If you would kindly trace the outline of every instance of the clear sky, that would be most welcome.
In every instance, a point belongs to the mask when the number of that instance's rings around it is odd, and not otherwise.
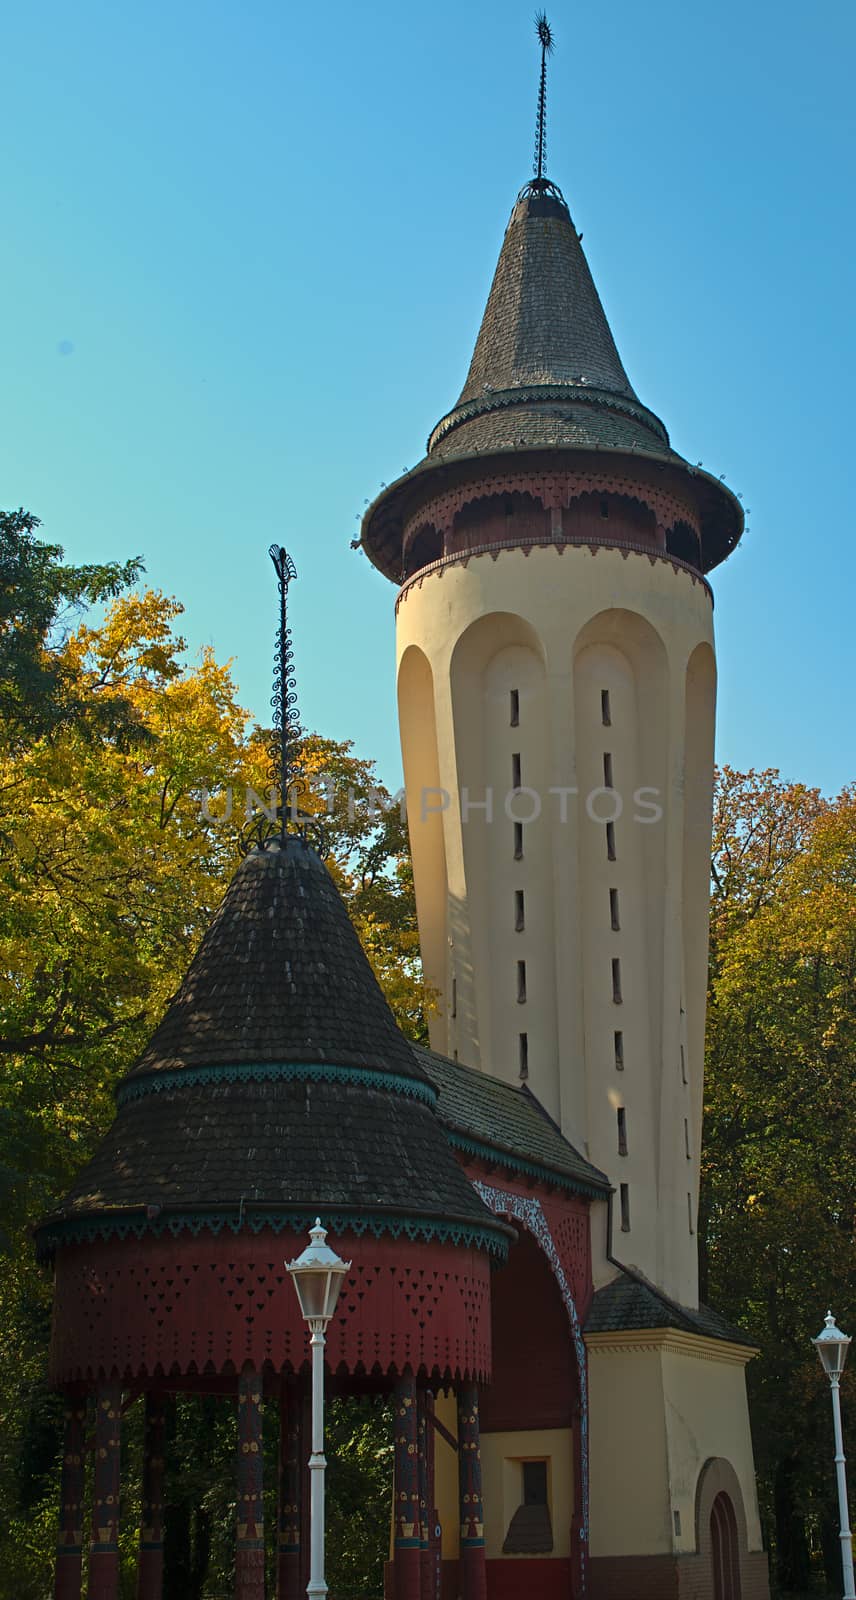
[[[427,433],[459,394],[515,192],[531,173],[538,55],[529,0],[302,6],[283,0],[151,0],[143,5],[38,0],[7,10],[2,31],[5,136],[0,504],[39,513],[46,535],[78,560],[144,555],[150,582],[184,601],[187,642],[232,658],[244,705],[266,718],[276,598],[267,545],[283,541],[300,569],[292,606],[303,721],[376,757],[388,782],[400,777],[393,685],[394,588],[348,547],[366,500],[423,455]],[[854,612],[853,449],[854,9],[842,0],[686,4],[686,0],[613,0],[609,6],[548,6],[558,48],[550,64],[547,173],[564,189],[633,386],[668,425],[675,447],[743,492],[750,527],[741,548],[714,577],[720,670],[718,756],[739,766],[770,766],[831,791],[853,779]]]

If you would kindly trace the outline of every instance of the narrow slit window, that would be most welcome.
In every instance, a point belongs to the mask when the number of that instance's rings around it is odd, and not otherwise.
[[[617,888],[609,888],[610,921],[612,931],[620,931],[620,920],[619,897]]]
[[[616,858],[615,829],[614,823],[610,821],[605,824],[606,830],[607,856],[609,861],[614,862]]]
[[[623,1106],[617,1109],[617,1122],[618,1154],[625,1157],[628,1153],[627,1138],[626,1111]]]
[[[519,726],[519,691],[513,688],[510,692],[510,726],[515,727]]]
[[[688,1080],[687,1076],[685,1048],[682,1043],[680,1046],[680,1055],[682,1082],[687,1085]]]
[[[613,788],[613,765],[612,754],[604,751],[603,758],[604,786],[607,788]]]
[[[630,1232],[630,1214],[629,1185],[623,1182],[620,1186],[620,1201],[621,1231],[626,1232]]]
[[[457,1013],[457,982],[456,977],[453,977],[451,987],[451,1002],[450,1013],[452,1018],[455,1018]]]
[[[685,1152],[687,1160],[691,1160],[691,1152],[690,1137],[688,1119],[684,1118]]]
[[[688,1226],[690,1235],[694,1234],[692,1198],[691,1193],[687,1193]]]
[[[522,1079],[528,1077],[529,1064],[528,1063],[528,1034],[522,1031],[519,1035],[519,1074]]]
[[[514,891],[515,931],[524,931],[525,927],[525,902],[523,889]]]
[[[674,1523],[674,1529],[676,1537],[680,1538],[682,1536],[681,1531],[681,1514],[679,1509],[675,1509],[673,1513]]]
[[[526,962],[523,960],[518,960],[517,965],[517,999],[518,1003],[522,1004],[526,1002],[527,995],[526,988]]]
[[[612,996],[614,1004],[620,1004],[622,1001],[621,978],[621,970],[619,958],[613,958],[611,963],[612,977]]]
[[[513,823],[514,833],[514,860],[520,860],[523,858],[523,824],[519,822]]]
[[[511,758],[512,770],[512,788],[519,789],[522,783],[521,770],[521,757],[519,753],[514,753]]]
[[[601,706],[602,726],[611,726],[610,697],[610,693],[608,689],[601,690]]]
[[[624,1070],[624,1061],[623,1032],[617,1029],[614,1033],[614,1056],[615,1066],[617,1070]]]

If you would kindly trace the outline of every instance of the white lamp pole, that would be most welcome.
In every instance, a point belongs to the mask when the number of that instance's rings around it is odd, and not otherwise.
[[[302,1316],[310,1328],[312,1359],[312,1451],[309,1461],[311,1478],[310,1537],[311,1561],[307,1595],[322,1600],[327,1593],[324,1558],[324,1477],[326,1466],[324,1451],[324,1352],[326,1328],[335,1311],[343,1279],[352,1264],[341,1260],[326,1244],[326,1232],[318,1218],[309,1233],[311,1242],[297,1259],[285,1265],[295,1285]]]
[[[843,1600],[856,1600],[851,1534],[849,1519],[840,1401],[840,1379],[846,1360],[851,1339],[838,1328],[832,1313],[828,1312],[825,1318],[825,1327],[818,1337],[812,1340],[824,1369],[830,1380],[834,1423],[835,1459],[839,1506],[841,1551],[844,1588]]]

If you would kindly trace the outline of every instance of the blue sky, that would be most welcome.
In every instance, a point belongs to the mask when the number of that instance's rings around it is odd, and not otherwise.
[[[531,173],[538,58],[529,3],[298,7],[266,1],[67,5],[35,2],[9,12],[4,23],[5,229],[0,416],[0,505],[30,507],[74,560],[144,555],[150,581],[184,601],[187,642],[233,658],[244,705],[265,717],[276,603],[267,545],[285,542],[301,574],[291,594],[303,720],[377,758],[384,777],[397,784],[400,764],[393,692],[394,588],[348,547],[365,501],[422,455],[428,430],[458,397],[515,192]],[[719,759],[768,767],[832,791],[853,778],[854,595],[856,576],[849,473],[853,455],[854,10],[843,3],[688,6],[673,0],[614,0],[608,8],[553,6],[547,173],[565,190],[631,382],[669,427],[674,446],[742,490],[751,525],[740,550],[714,577],[720,670]]]

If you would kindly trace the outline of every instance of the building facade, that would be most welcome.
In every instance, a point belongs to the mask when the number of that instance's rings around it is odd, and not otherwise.
[[[434,429],[421,465],[387,488],[365,514],[361,543],[376,566],[396,582],[398,696],[419,925],[426,975],[441,996],[431,1041],[446,1056],[529,1089],[572,1145],[611,1179],[611,1198],[591,1207],[593,1296],[586,1326],[590,1507],[586,1535],[591,1591],[615,1597],[698,1592],[699,1572],[719,1562],[718,1596],[766,1594],[744,1378],[748,1349],[699,1307],[696,1235],[701,1134],[715,694],[712,591],[707,576],[735,547],[743,527],[741,506],[724,484],[674,453],[662,422],[639,401],[624,371],[564,197],[540,177],[524,186],[512,211],[463,393]]]

